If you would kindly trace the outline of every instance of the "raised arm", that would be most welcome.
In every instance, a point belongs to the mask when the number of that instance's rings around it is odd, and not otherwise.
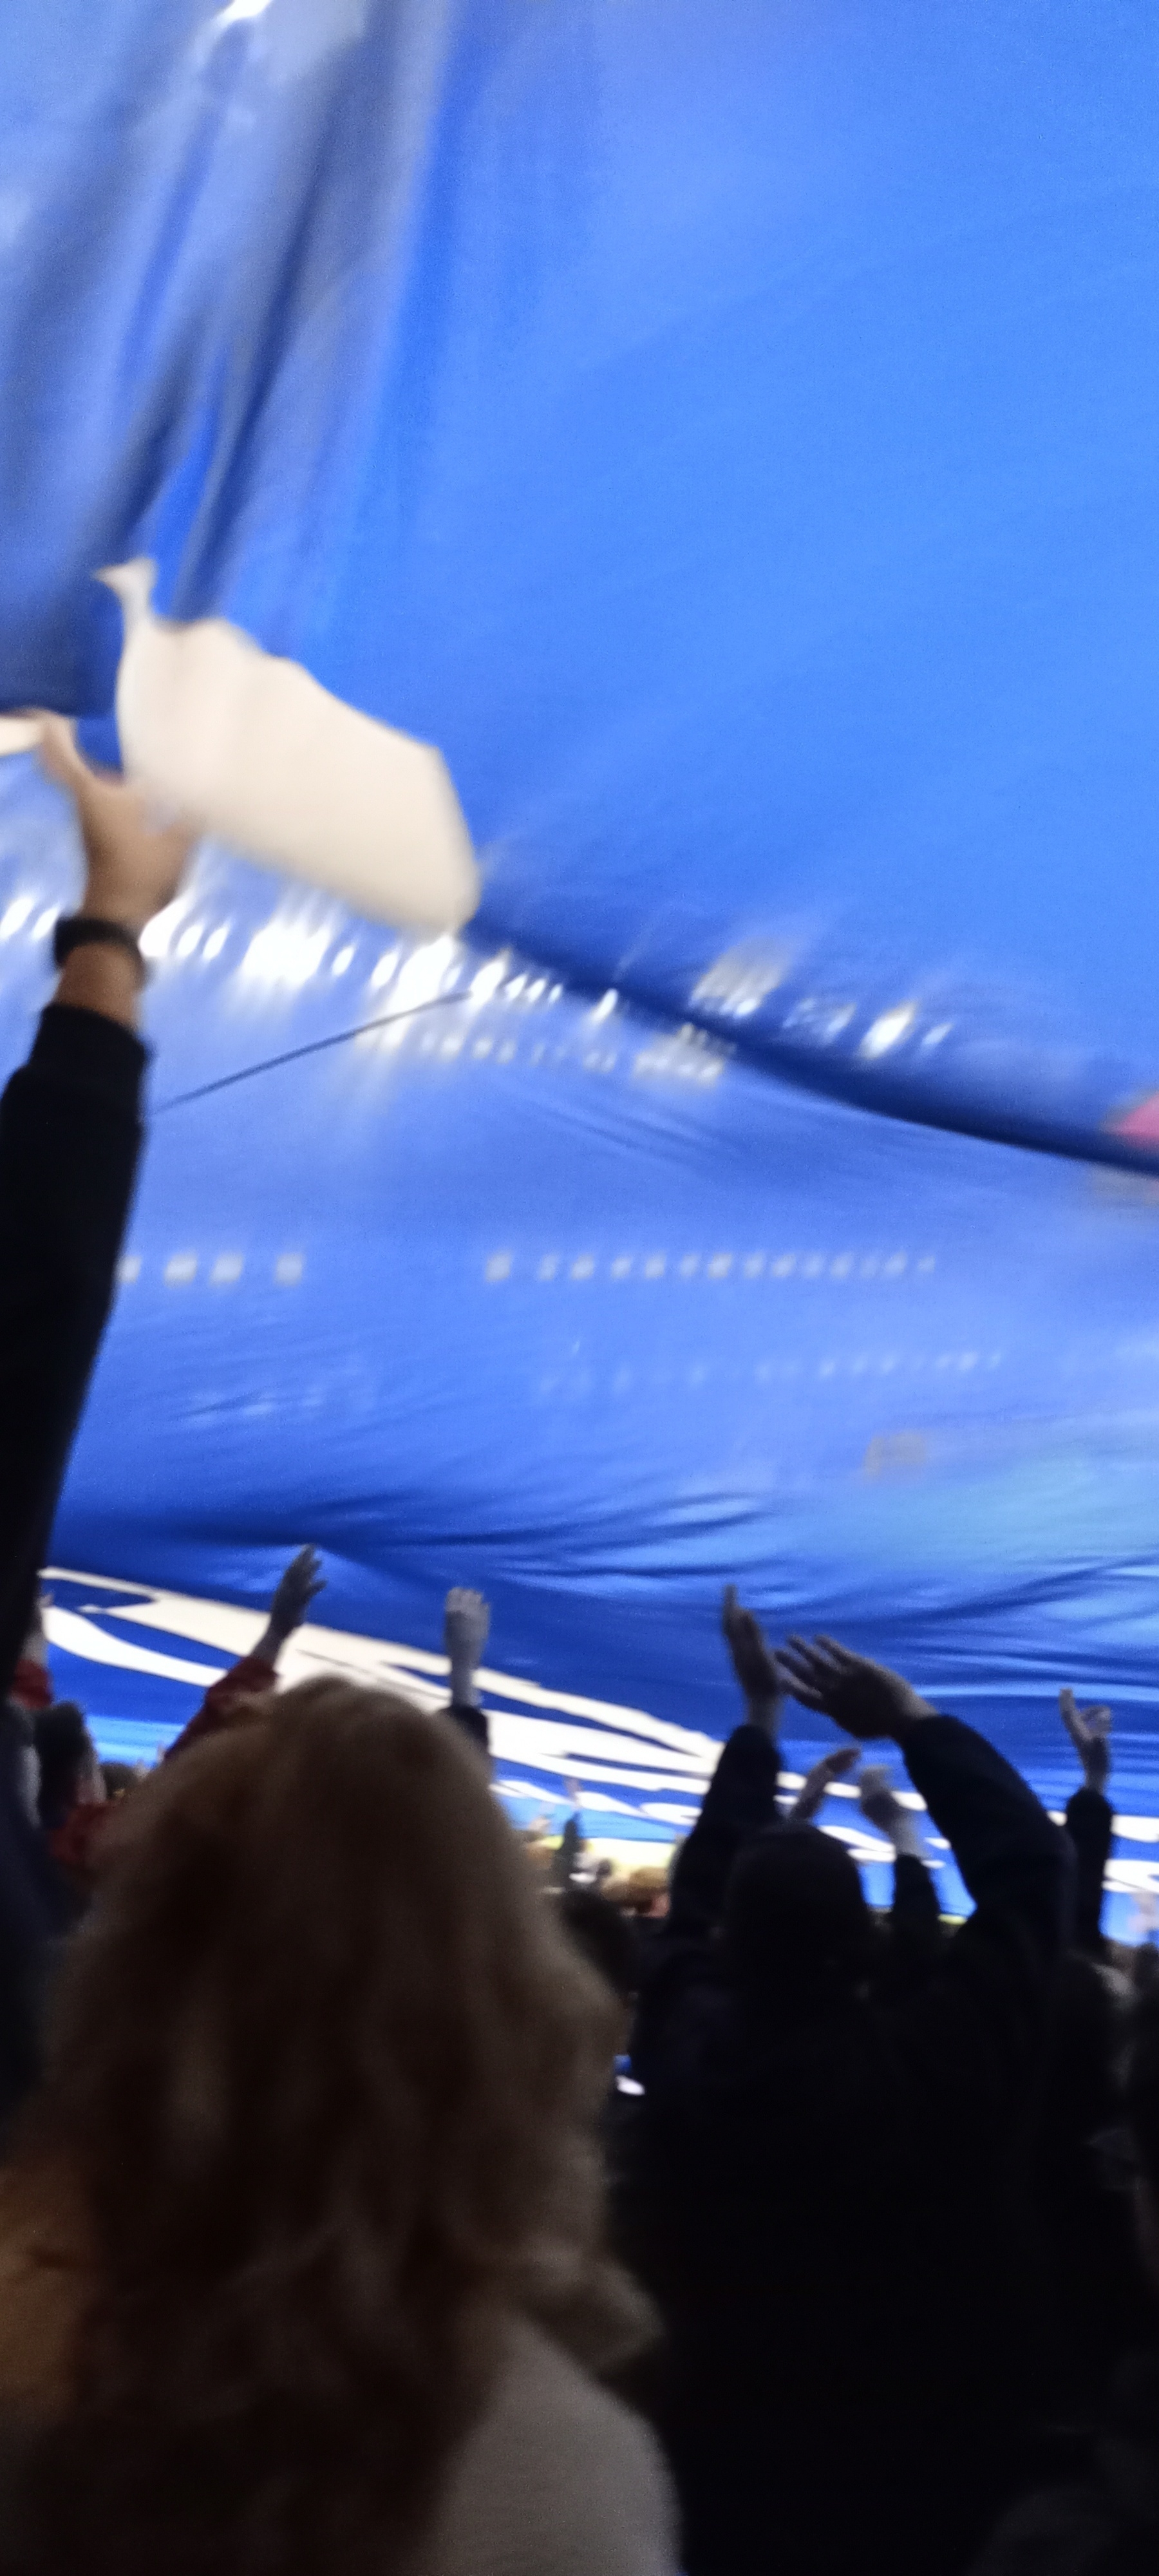
[[[851,1733],[863,1738],[891,1737],[899,1746],[914,1784],[953,1851],[965,1883],[978,1908],[996,1903],[1053,1920],[1067,1866],[1065,1846],[1028,1784],[992,1745],[958,1720],[939,1714],[905,1679],[824,1637],[809,1642],[794,1637],[779,1657],[790,1688],[805,1706],[824,1712]]]
[[[227,1726],[239,1702],[269,1692],[275,1684],[279,1654],[290,1635],[302,1624],[312,1603],[325,1584],[318,1553],[308,1544],[293,1558],[280,1579],[272,1601],[267,1626],[254,1649],[209,1687],[199,1710],[169,1748],[165,1757],[169,1761],[196,1743]]]
[[[476,1673],[490,1630],[490,1608],[483,1594],[465,1587],[453,1587],[446,1596],[444,1615],[444,1641],[450,1668],[450,1695],[447,1714],[487,1758],[490,1750],[487,1714],[480,1705]]]
[[[867,1766],[861,1773],[859,1788],[861,1809],[867,1821],[888,1838],[894,1853],[894,1890],[887,1930],[886,1951],[876,1990],[890,2000],[911,1992],[939,1960],[942,1939],[939,1901],[914,1813],[893,1789],[885,1766]]]
[[[267,1627],[253,1652],[255,1656],[276,1669],[281,1651],[291,1635],[303,1624],[313,1603],[326,1584],[319,1555],[311,1545],[306,1545],[292,1559],[281,1577],[272,1600]]]
[[[1064,1688],[1059,1695],[1060,1717],[1083,1766],[1083,1784],[1068,1800],[1065,1823],[1075,1852],[1074,1945],[1093,1958],[1101,1957],[1104,1945],[1101,1924],[1105,1875],[1113,1834],[1113,1808],[1105,1793],[1111,1765],[1111,1709],[1104,1704],[1079,1710],[1072,1690]]]
[[[746,1717],[724,1744],[697,1820],[680,1853],[674,1872],[668,1926],[670,1937],[710,1931],[719,1920],[728,1878],[736,1857],[747,1841],[780,1821],[776,1800],[780,1769],[778,1723],[784,1692],[777,1662],[754,1615],[741,1607],[731,1585],[725,1591],[721,1626],[746,1703]]]
[[[802,1825],[811,1823],[834,1784],[846,1780],[859,1761],[858,1746],[853,1744],[832,1748],[812,1765],[786,1819],[789,1824]]]
[[[920,2065],[926,2098],[965,2119],[983,2120],[1009,2103],[1032,2062],[1050,1978],[1068,1930],[1073,1860],[1068,1843],[1019,1774],[985,1739],[953,1718],[940,1715],[903,1679],[827,1640],[793,1640],[780,1658],[795,1695],[859,1736],[893,1736],[938,1831],[947,1838],[977,1910],[946,1948],[942,1965],[896,2018],[898,2040]]]
[[[140,1095],[146,1057],[137,1032],[144,967],[136,944],[145,925],[176,893],[191,841],[184,829],[157,826],[138,791],[90,770],[76,752],[67,726],[46,727],[44,764],[74,799],[83,842],[86,883],[67,935],[81,941],[67,957],[26,1064],[12,1077],[0,1103],[0,1693],[9,1685],[35,1602],[37,1580],[88,1381],[109,1310],[141,1142]]]

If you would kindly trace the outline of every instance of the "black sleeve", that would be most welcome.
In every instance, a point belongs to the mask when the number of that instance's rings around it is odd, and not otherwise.
[[[67,1929],[72,1913],[67,1890],[50,1857],[43,1837],[23,1809],[18,1777],[23,1750],[30,1737],[29,1723],[16,1709],[0,1706],[0,2153],[2,2157],[7,2125],[37,2077],[40,2060],[40,2034],[44,1993],[54,1941]]]
[[[1066,1809],[1066,1825],[1076,1857],[1074,1888],[1074,1945],[1089,1956],[1100,1957],[1104,1948],[1101,1927],[1104,1880],[1113,1834],[1113,1811],[1109,1802],[1100,1792],[1085,1786],[1073,1794]]]
[[[142,1044],[119,1023],[92,1011],[53,1004],[44,1012],[29,1060],[11,1079],[0,1102],[0,1695],[7,1690],[24,1639],[68,1456],[112,1298],[116,1265],[134,1186],[141,1136],[139,1101],[146,1056]]]
[[[954,1718],[940,1716],[921,1720],[906,1737],[902,1749],[913,1784],[924,1798],[933,1822],[950,1844],[965,1884],[978,1909],[1009,1908],[1060,1937],[1062,1892],[1069,1883],[1070,1864],[1066,1843],[1021,1775],[984,1737]]]
[[[728,1879],[737,1857],[748,1842],[780,1821],[776,1798],[781,1765],[778,1744],[764,1729],[746,1722],[734,1730],[722,1748],[695,1825],[680,1852],[673,1872],[668,1917],[659,1925],[642,1978],[631,2044],[632,2072],[648,2089],[669,2060],[671,2048],[691,2009],[695,2018],[697,1990],[714,1979],[712,1935],[720,1921]]]
[[[984,2130],[1006,2111],[1034,2061],[1053,1973],[1069,1931],[1073,1858],[1067,1838],[1051,1821],[1020,1775],[984,1738],[952,1718],[921,1720],[902,1746],[912,1781],[926,1801],[932,1820],[949,1841],[976,1910],[945,1948],[943,1963],[896,2020],[897,2033],[930,2107]]]
[[[736,1729],[724,1745],[696,1822],[678,1857],[673,1878],[669,1924],[673,1936],[708,1932],[720,1919],[726,1883],[736,1857],[747,1841],[779,1821],[776,1796],[781,1767],[778,1743],[761,1728],[747,1722]]]

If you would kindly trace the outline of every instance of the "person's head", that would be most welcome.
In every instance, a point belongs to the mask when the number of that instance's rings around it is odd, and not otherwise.
[[[638,1940],[632,1921],[597,1889],[572,1886],[554,1900],[568,1938],[613,1995],[619,2010],[619,2039],[625,2046],[639,1980]]]
[[[780,2013],[823,2008],[851,1997],[867,1973],[872,1956],[873,1926],[855,1863],[840,1842],[809,1826],[784,1826],[761,1835],[741,1855],[728,1879],[722,1927],[722,1955],[728,1976],[745,2003],[757,2011]]]
[[[136,1785],[144,1773],[129,1763],[118,1760],[108,1760],[99,1764],[106,1798],[111,1802],[117,1801]]]
[[[669,1889],[666,1869],[656,1865],[642,1865],[629,1873],[618,1900],[626,1911],[644,1919],[660,1919],[668,1913]]]
[[[563,1939],[489,1790],[482,1763],[454,1729],[394,1696],[320,1679],[252,1705],[238,1725],[153,1773],[118,1814],[97,1899],[61,1974],[45,2096],[26,2151],[69,2169],[93,2248],[91,2299],[63,2416],[36,2451],[28,2485],[46,2567],[143,2575],[163,2557],[185,2575],[273,2565],[290,2572],[393,2567],[421,2523],[449,2447],[483,2397],[501,2315],[524,2298],[538,2259],[581,2282],[596,2259],[599,2199],[593,2121],[604,2091],[611,2003]]]
[[[36,1750],[39,1762],[39,1821],[49,1831],[61,1825],[81,1795],[93,1789],[100,1769],[82,1709],[75,1702],[56,1701],[40,1712],[34,1720]]]

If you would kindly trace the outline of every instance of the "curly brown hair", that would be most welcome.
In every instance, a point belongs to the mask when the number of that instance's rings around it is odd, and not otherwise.
[[[485,2401],[506,2311],[534,2300],[536,2270],[562,2302],[600,2268],[596,2117],[612,2042],[612,2007],[557,1931],[476,1757],[450,1725],[387,1693],[320,1679],[247,1707],[238,1725],[157,1772],[117,1815],[99,1895],[60,1978],[48,2081],[23,2153],[25,2174],[68,2167],[93,2251],[62,2409],[31,2443],[23,2479],[28,2564],[81,2576],[275,2576],[401,2567],[422,2535],[450,2449]]]

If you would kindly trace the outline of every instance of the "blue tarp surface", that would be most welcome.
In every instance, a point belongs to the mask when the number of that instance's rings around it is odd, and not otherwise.
[[[96,567],[148,551],[172,615],[226,614],[342,695],[446,751],[482,858],[485,900],[466,944],[419,953],[211,847],[156,967],[154,1124],[127,1276],[56,1534],[62,1566],[249,1602],[307,1536],[328,1552],[332,1624],[433,1649],[447,1581],[485,1585],[504,1671],[719,1734],[732,1710],[712,1621],[721,1581],[735,1576],[778,1625],[825,1626],[901,1662],[948,1704],[991,1724],[1055,1800],[1070,1783],[1051,1698],[1062,1679],[1117,1704],[1122,1806],[1159,1811],[1159,1304],[1159,1040],[1153,990],[1159,943],[1159,61],[1146,0],[809,0],[550,0],[105,1],[11,0],[0,31],[0,705],[58,705],[107,750],[119,627]],[[44,920],[74,882],[64,814],[17,761],[0,773],[0,1005],[6,1062],[17,1061],[46,988]],[[423,1001],[419,1015],[186,1102],[202,1084]],[[155,1728],[148,1677],[86,1666],[86,1697]]]

